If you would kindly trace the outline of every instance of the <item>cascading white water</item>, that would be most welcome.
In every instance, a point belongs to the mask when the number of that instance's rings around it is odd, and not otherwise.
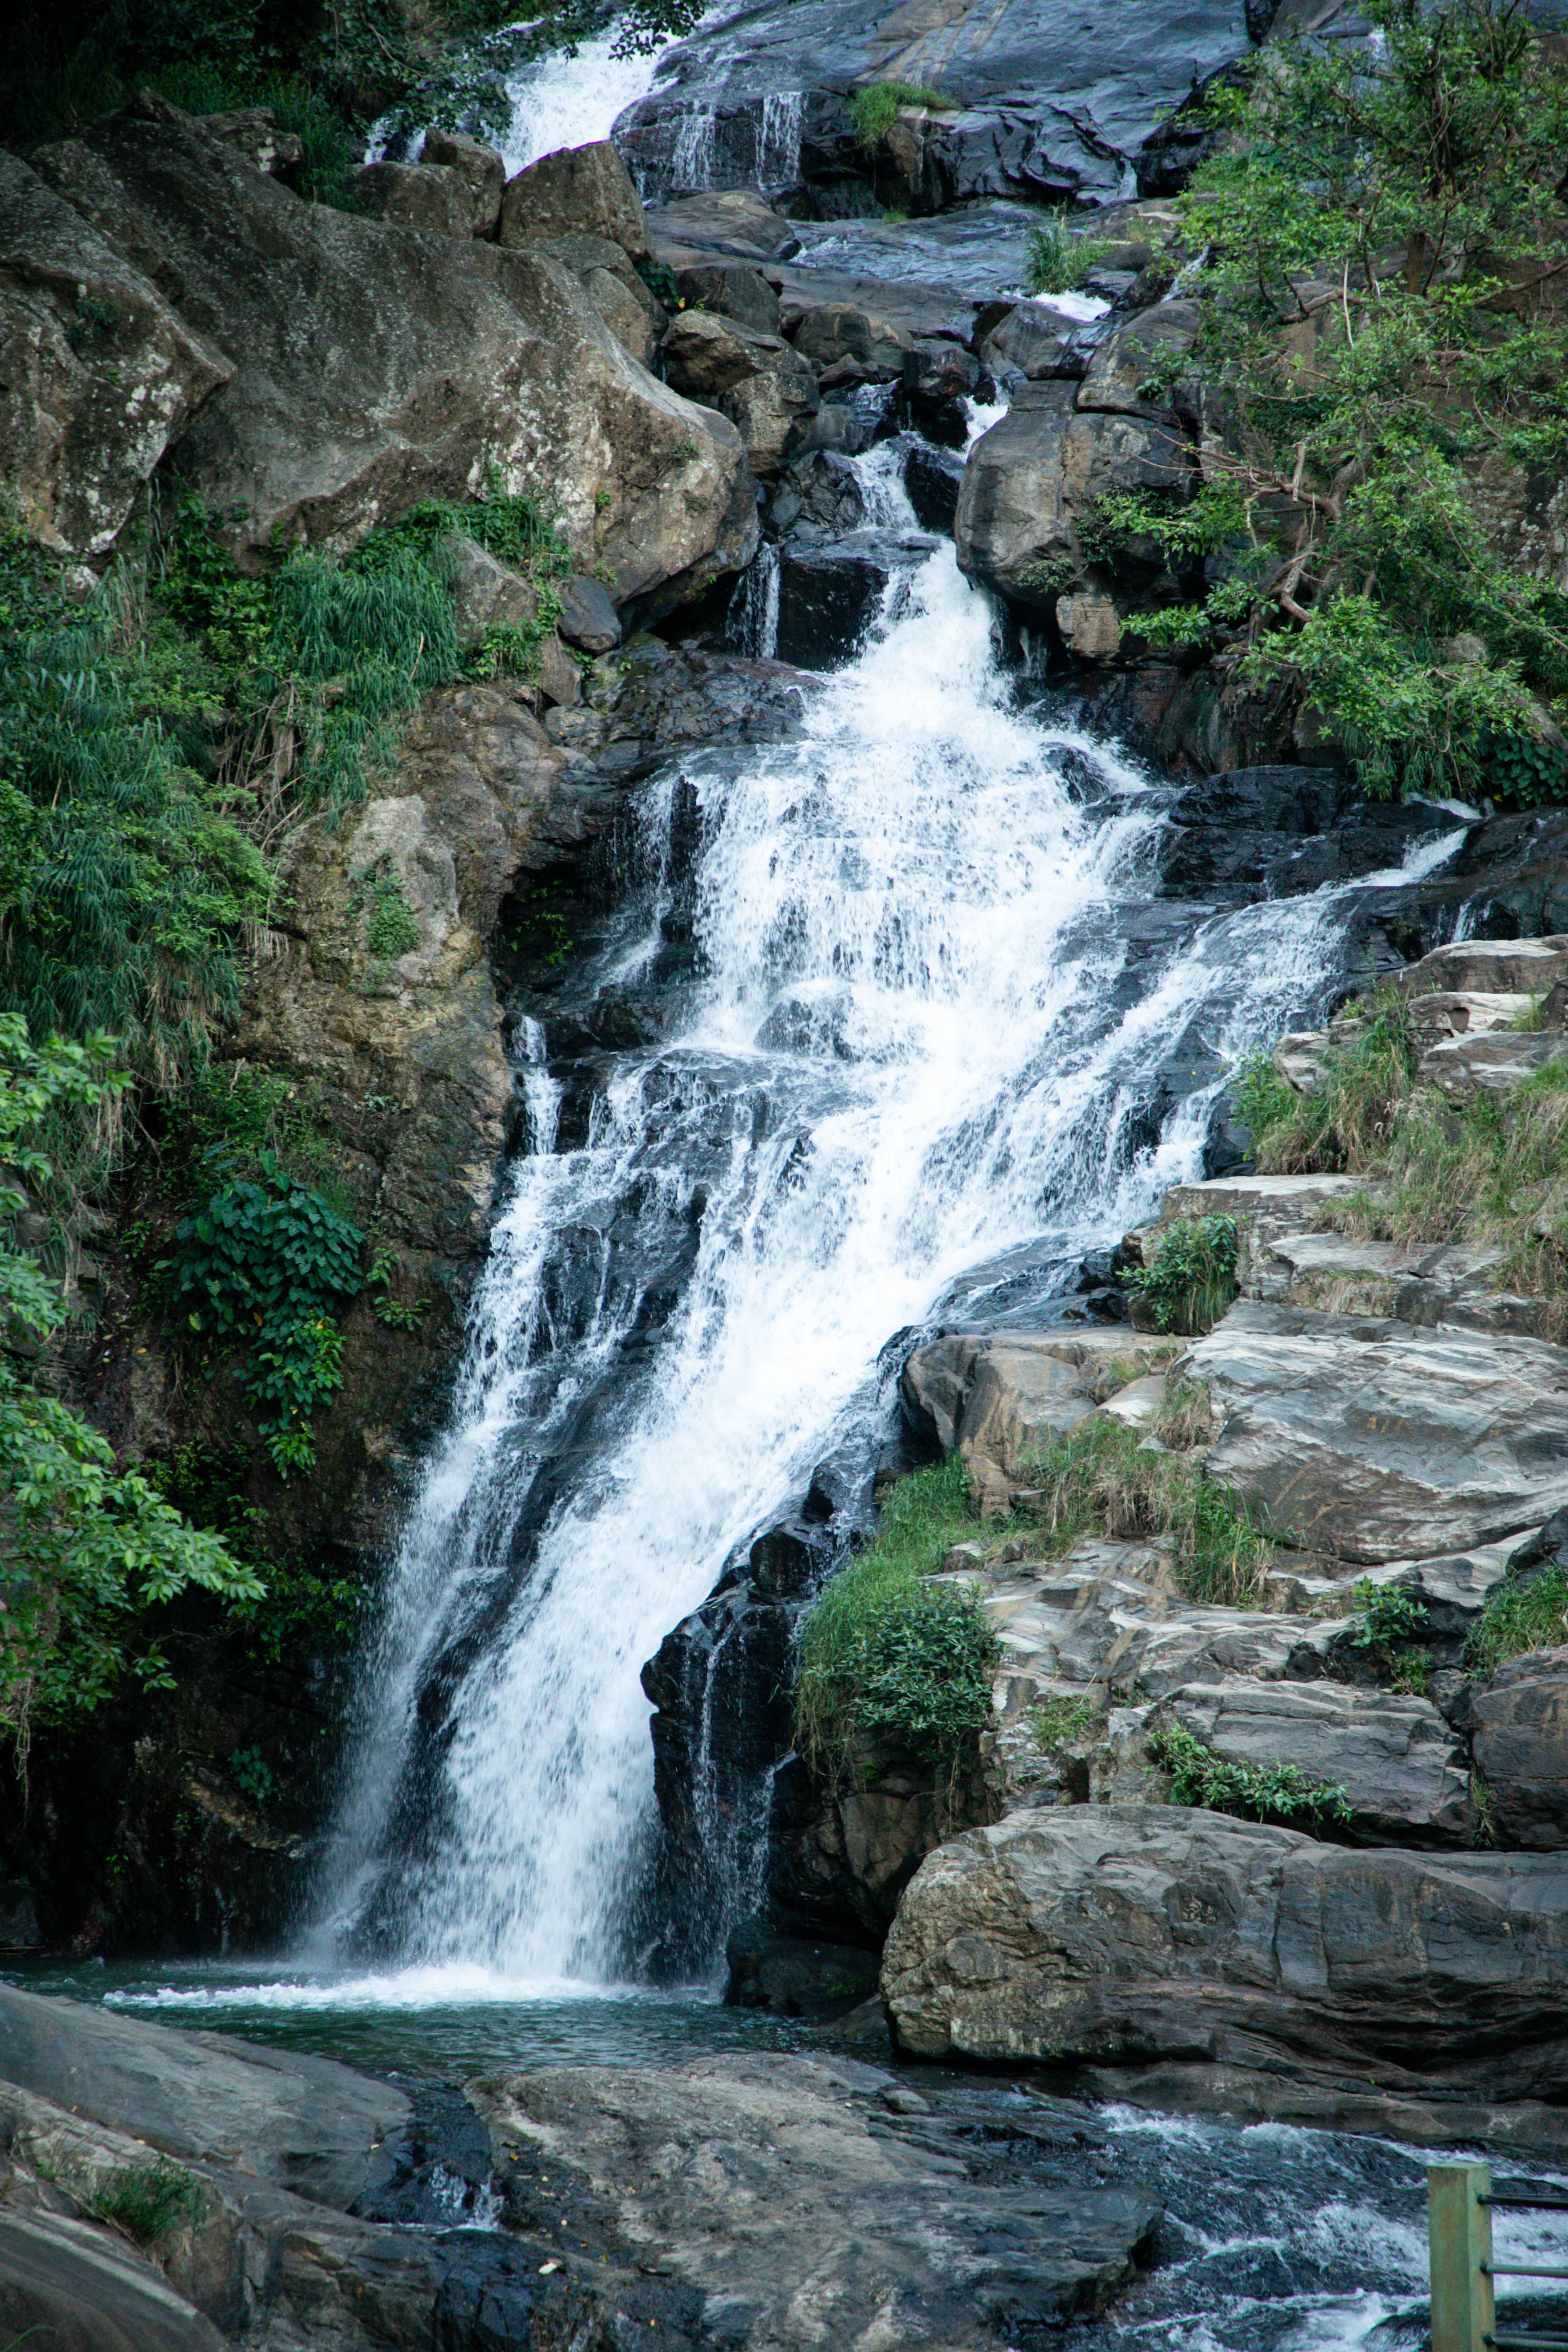
[[[521,71],[508,85],[513,107],[511,121],[500,145],[510,175],[548,153],[607,139],[617,116],[651,90],[660,60],[658,52],[616,56],[618,24],[612,23],[602,34],[580,44],[574,53],[553,51]]]
[[[652,1800],[648,1711],[638,1673],[665,1633],[705,1597],[731,1550],[792,1502],[856,1408],[880,1345],[975,1262],[1050,1230],[1069,1252],[1115,1236],[1198,1162],[1204,1107],[1191,1107],[1140,1150],[1153,1070],[1196,1024],[1222,1056],[1275,1033],[1333,968],[1333,895],[1261,904],[1143,945],[1135,976],[1126,943],[1157,812],[1135,793],[1142,780],[1101,748],[1015,713],[993,654],[992,613],[942,542],[917,572],[900,617],[812,698],[801,741],[682,767],[644,791],[637,816],[659,881],[603,965],[602,981],[622,986],[650,965],[682,880],[668,857],[678,788],[700,815],[691,919],[704,971],[661,1047],[622,1057],[581,1146],[557,1151],[550,1080],[531,1065],[532,1148],[519,1160],[476,1311],[470,1359],[451,1434],[432,1466],[398,1561],[332,1910],[342,1937],[365,1917],[406,1962],[482,1964],[517,1980],[601,1979],[626,1968],[628,1906]],[[628,1232],[659,1265],[700,1218],[700,1242],[660,1337],[637,1341],[658,1279],[624,1271]],[[452,1641],[443,1675],[445,1730],[418,1749],[414,1694]],[[1109,799],[1079,806],[1064,777],[1067,754],[1099,762]],[[553,1482],[542,1528],[510,1559],[540,1465]],[[559,1269],[568,1255],[578,1273],[569,1306]]]

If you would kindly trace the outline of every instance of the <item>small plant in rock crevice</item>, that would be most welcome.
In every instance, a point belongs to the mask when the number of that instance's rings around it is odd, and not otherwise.
[[[1358,1613],[1351,1637],[1353,1645],[1373,1655],[1394,1689],[1406,1695],[1424,1696],[1427,1687],[1432,1654],[1415,1640],[1427,1624],[1427,1605],[1424,1596],[1405,1587],[1361,1579],[1352,1594]]]
[[[1489,1675],[1512,1658],[1539,1650],[1568,1645],[1568,1570],[1552,1564],[1531,1574],[1509,1576],[1490,1595],[1470,1635],[1466,1649],[1466,1664],[1473,1671]]]
[[[1189,1336],[1206,1335],[1237,1295],[1238,1224],[1233,1216],[1218,1214],[1196,1219],[1178,1219],[1161,1230],[1152,1265],[1120,1276],[1124,1287],[1149,1310],[1159,1331]]]
[[[121,2230],[139,2245],[151,2252],[164,2242],[181,2225],[200,2221],[204,2206],[202,2184],[195,2175],[165,2158],[153,2162],[116,2168],[101,2178],[83,2200],[99,2219]]]
[[[867,152],[877,150],[903,110],[951,110],[952,100],[930,88],[894,81],[868,83],[856,91],[850,101],[850,116],[858,145]]]
[[[1158,1722],[1148,1735],[1148,1748],[1159,1767],[1172,1775],[1172,1802],[1261,1820],[1288,1820],[1306,1814],[1319,1821],[1347,1822],[1353,1811],[1346,1790],[1341,1784],[1315,1780],[1286,1762],[1259,1767],[1226,1760],[1178,1721]]]
[[[1172,1544],[1176,1581],[1189,1598],[1203,1603],[1240,1607],[1257,1606],[1273,1550],[1230,1487],[1175,1453],[1144,1447],[1139,1433],[1110,1416],[1095,1415],[1053,1442],[1026,1471],[1033,1495],[1028,1512],[1039,1524],[1042,1550],[1057,1556],[1085,1534]]]
[[[1026,278],[1030,291],[1038,297],[1068,292],[1114,248],[1110,241],[1070,231],[1058,217],[1048,216],[1029,230],[1026,241]]]

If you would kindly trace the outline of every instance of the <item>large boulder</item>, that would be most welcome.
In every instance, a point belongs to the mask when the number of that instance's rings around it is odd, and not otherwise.
[[[699,310],[686,310],[673,320],[663,341],[667,380],[678,391],[721,410],[740,431],[750,467],[761,479],[773,479],[780,472],[797,421],[815,413],[820,400],[814,371],[782,337]]]
[[[1165,497],[1184,495],[1193,481],[1190,457],[1178,427],[1131,415],[1079,412],[1075,384],[1043,381],[1020,386],[1006,415],[980,438],[968,457],[954,526],[959,562],[965,572],[1027,608],[1051,612],[1068,579],[1080,574],[1087,561],[1079,530],[1101,495],[1154,492]]]
[[[646,257],[650,251],[647,226],[640,197],[616,149],[606,140],[574,149],[555,151],[524,168],[507,183],[500,203],[497,237],[501,246],[518,247],[574,233],[610,238],[635,260]]]
[[[1471,1702],[1472,1745],[1477,1767],[1487,1785],[1498,1834],[1507,1843],[1531,1849],[1560,1850],[1568,1846],[1568,1646],[1522,1655],[1504,1664]]]
[[[354,183],[358,208],[368,215],[455,238],[468,238],[473,232],[474,201],[472,189],[457,171],[447,166],[414,165],[384,161],[362,168]]]
[[[184,322],[235,362],[235,373],[181,440],[178,462],[186,478],[226,521],[236,556],[253,563],[281,537],[347,548],[381,520],[427,496],[464,497],[483,486],[488,467],[557,511],[584,562],[607,564],[621,600],[697,592],[748,557],[757,529],[741,446],[731,425],[660,385],[616,341],[574,278],[551,261],[307,205],[163,101],[151,98],[33,157],[38,175],[163,289]]]
[[[1354,2074],[1385,2087],[1561,2099],[1568,2089],[1568,1877],[1554,1856],[1361,1851],[1331,1845],[1290,1831],[1167,1807],[1089,1805],[1015,1814],[956,1839],[926,1859],[906,1893],[885,1951],[882,1986],[900,2044],[915,2056],[1089,2064],[1195,2060],[1309,2077]]]
[[[913,1352],[900,1380],[904,1413],[925,1440],[963,1455],[983,1509],[1000,1509],[1016,1485],[1027,1483],[1032,1465],[1054,1438],[1064,1434],[1139,1372],[1151,1371],[1172,1359],[1176,1343],[1116,1328],[1084,1333],[944,1334]]]
[[[1206,1469],[1236,1488],[1259,1517],[1294,1543],[1361,1565],[1438,1556],[1533,1528],[1568,1501],[1568,1350],[1537,1339],[1442,1326],[1427,1330],[1384,1318],[1337,1315],[1244,1298],[1184,1360],[1188,1376],[1206,1383],[1224,1424]]]
[[[469,193],[469,231],[474,236],[488,237],[494,233],[499,220],[506,175],[503,160],[494,149],[464,135],[434,127],[426,132],[421,160],[426,165],[447,168],[456,173]]]
[[[178,315],[150,278],[16,157],[0,152],[0,469],[16,492],[21,523],[29,537],[68,556],[100,555],[110,547],[148,478],[203,403],[235,374],[234,362]]]

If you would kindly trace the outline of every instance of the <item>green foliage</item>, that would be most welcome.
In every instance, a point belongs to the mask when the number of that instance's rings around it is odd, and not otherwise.
[[[1046,1754],[1055,1754],[1089,1732],[1102,1718],[1102,1709],[1091,1699],[1068,1697],[1064,1696],[1037,1702],[1028,1711],[1037,1743]]]
[[[419,1328],[426,1310],[426,1302],[405,1303],[395,1297],[392,1293],[399,1276],[399,1263],[391,1252],[383,1251],[376,1255],[365,1282],[374,1294],[373,1309],[378,1320],[386,1327],[412,1331]]]
[[[167,1661],[156,1642],[142,1637],[132,1654],[126,1647],[142,1617],[194,1584],[232,1603],[260,1600],[261,1580],[213,1535],[191,1528],[142,1474],[117,1472],[111,1449],[100,1433],[29,1378],[40,1352],[65,1318],[60,1290],[15,1243],[15,1222],[26,1202],[20,1186],[41,1187],[52,1171],[31,1139],[50,1114],[94,1109],[122,1082],[111,1069],[110,1040],[33,1045],[20,1015],[0,1013],[0,1730],[24,1757],[34,1722],[94,1709],[129,1665],[146,1684],[168,1683]]]
[[[995,1637],[976,1599],[963,1590],[921,1582],[939,1570],[951,1544],[978,1536],[963,1463],[955,1458],[900,1480],[889,1496],[876,1540],[826,1587],[804,1622],[798,1645],[795,1712],[796,1738],[804,1751],[836,1777],[846,1769],[852,1748],[861,1738],[911,1751],[924,1761],[953,1767],[988,1716]]]
[[[1316,1091],[1300,1095],[1279,1076],[1267,1055],[1254,1057],[1242,1065],[1236,1094],[1237,1112],[1251,1135],[1256,1166],[1268,1172],[1339,1172],[1369,1166],[1388,1144],[1411,1087],[1419,1055],[1405,996],[1393,986],[1378,989],[1359,1013],[1331,1034]]]
[[[1239,511],[1221,547],[1167,544],[1210,568],[1200,594],[1150,619],[1145,640],[1161,646],[1241,635],[1250,641],[1240,674],[1260,683],[1288,671],[1352,755],[1367,789],[1563,797],[1568,763],[1546,739],[1538,701],[1568,696],[1568,599],[1504,560],[1492,519],[1510,466],[1559,465],[1567,430],[1568,325],[1553,285],[1568,257],[1560,159],[1568,144],[1568,78],[1512,0],[1366,0],[1378,44],[1284,44],[1206,94],[1207,123],[1223,136],[1182,202],[1184,241],[1202,257],[1200,337],[1188,366],[1223,394],[1231,412],[1226,449],[1205,469]],[[1130,500],[1121,525],[1162,528],[1150,501]]]
[[[260,1429],[279,1469],[310,1468],[315,1457],[308,1429],[310,1414],[342,1385],[342,1339],[332,1310],[363,1287],[359,1261],[364,1236],[317,1194],[290,1181],[275,1161],[263,1162],[266,1185],[242,1182],[216,1194],[200,1213],[180,1222],[176,1256],[167,1266],[174,1297],[192,1329],[241,1342],[247,1352],[238,1377],[261,1406],[273,1409]]]
[[[1376,1584],[1367,1578],[1358,1582],[1353,1592],[1359,1616],[1351,1638],[1355,1645],[1374,1654],[1394,1689],[1417,1696],[1426,1693],[1432,1661],[1430,1652],[1418,1644],[1414,1637],[1426,1629],[1428,1609],[1423,1596],[1401,1586]]]
[[[140,2245],[151,2251],[164,2242],[182,2224],[199,2221],[205,2206],[201,2184],[195,2175],[163,2157],[150,2163],[117,2168],[103,2177],[84,2200],[98,2218],[121,2230]]]
[[[1037,560],[1023,568],[1019,575],[1019,583],[1022,587],[1042,596],[1059,596],[1069,593],[1081,576],[1081,566],[1072,556],[1063,554]]]
[[[231,1556],[249,1567],[265,1584],[253,1597],[233,1602],[228,1612],[259,1658],[274,1666],[307,1649],[341,1656],[354,1630],[365,1593],[362,1583],[324,1568],[271,1556],[268,1511],[249,1501],[244,1487],[249,1466],[247,1450],[239,1444],[223,1450],[188,1444],[146,1465],[146,1475],[161,1496],[195,1526],[219,1536]]]
[[[1109,242],[1069,229],[1062,219],[1050,215],[1030,229],[1026,242],[1026,280],[1031,292],[1040,297],[1070,290],[1113,249]]]
[[[1199,1219],[1178,1219],[1162,1231],[1152,1265],[1121,1276],[1122,1285],[1150,1308],[1159,1330],[1184,1335],[1206,1334],[1237,1296],[1237,1228],[1234,1216],[1214,1215]]]
[[[1177,1721],[1158,1722],[1149,1735],[1149,1748],[1161,1767],[1173,1775],[1172,1801],[1179,1805],[1208,1809],[1258,1820],[1287,1820],[1304,1813],[1317,1820],[1349,1821],[1352,1811],[1346,1790],[1341,1784],[1312,1780],[1296,1767],[1279,1762],[1264,1768],[1225,1760]]]
[[[1168,1540],[1174,1549],[1174,1576],[1182,1591],[1199,1602],[1242,1607],[1255,1606],[1271,1555],[1270,1544],[1255,1528],[1234,1491],[1175,1453],[1143,1449],[1139,1433],[1109,1415],[1092,1415],[1050,1444],[1027,1474],[1037,1496],[1030,1512],[1042,1522],[1042,1549],[1058,1554],[1084,1533],[1132,1540]]]
[[[1512,1657],[1568,1643],[1568,1571],[1554,1564],[1530,1575],[1509,1576],[1491,1594],[1467,1643],[1466,1662],[1472,1670],[1488,1675]]]
[[[274,1777],[259,1748],[232,1750],[229,1759],[230,1777],[238,1790],[259,1808],[269,1802],[275,1785]]]
[[[401,879],[384,855],[353,878],[347,910],[352,917],[365,912],[365,943],[372,956],[393,960],[418,947],[421,936],[419,923],[406,898]]]
[[[917,108],[931,110],[948,110],[953,102],[939,91],[894,80],[870,83],[858,89],[851,99],[849,111],[857,143],[863,151],[873,152],[879,147],[904,108]]]

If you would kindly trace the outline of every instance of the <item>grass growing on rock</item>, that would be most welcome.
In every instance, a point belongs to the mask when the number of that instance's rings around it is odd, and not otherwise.
[[[959,1587],[926,1584],[953,1543],[980,1538],[963,1464],[957,1456],[900,1481],[888,1497],[877,1538],[821,1594],[805,1622],[799,1640],[795,1712],[796,1742],[815,1764],[837,1780],[845,1773],[854,1747],[861,1741],[907,1749],[927,1763],[953,1769],[989,1715],[996,1640],[977,1596]]]
[[[1031,292],[1038,297],[1070,291],[1113,248],[1108,241],[1074,232],[1053,215],[1030,229],[1026,242],[1026,278]]]
[[[1272,1555],[1272,1546],[1252,1523],[1234,1490],[1175,1452],[1146,1449],[1139,1433],[1109,1417],[1096,1415],[1052,1443],[1029,1473],[1036,1497],[1030,1508],[1042,1526],[1042,1549],[1060,1554],[1082,1535],[1097,1535],[1125,1540],[1170,1541],[1175,1552],[1175,1580],[1187,1597],[1202,1604],[1256,1607]],[[1193,1408],[1185,1402],[1176,1409],[1190,1417]]]
[[[1151,1265],[1122,1276],[1124,1286],[1143,1303],[1159,1331],[1191,1336],[1206,1334],[1237,1297],[1237,1229],[1236,1218],[1224,1214],[1174,1221],[1162,1232]]]
[[[97,2217],[117,2227],[142,2247],[153,2250],[184,2222],[199,2220],[203,2203],[201,2185],[194,2174],[162,2157],[151,2164],[117,2168],[100,2181],[88,2201]]]
[[[1510,1577],[1492,1593],[1468,1640],[1465,1659],[1472,1670],[1489,1675],[1510,1659],[1532,1652],[1568,1644],[1568,1573],[1559,1567],[1550,1567],[1528,1580]]]
[[[950,110],[953,102],[938,90],[894,80],[868,84],[854,93],[849,110],[858,145],[866,152],[877,150],[903,109]]]

